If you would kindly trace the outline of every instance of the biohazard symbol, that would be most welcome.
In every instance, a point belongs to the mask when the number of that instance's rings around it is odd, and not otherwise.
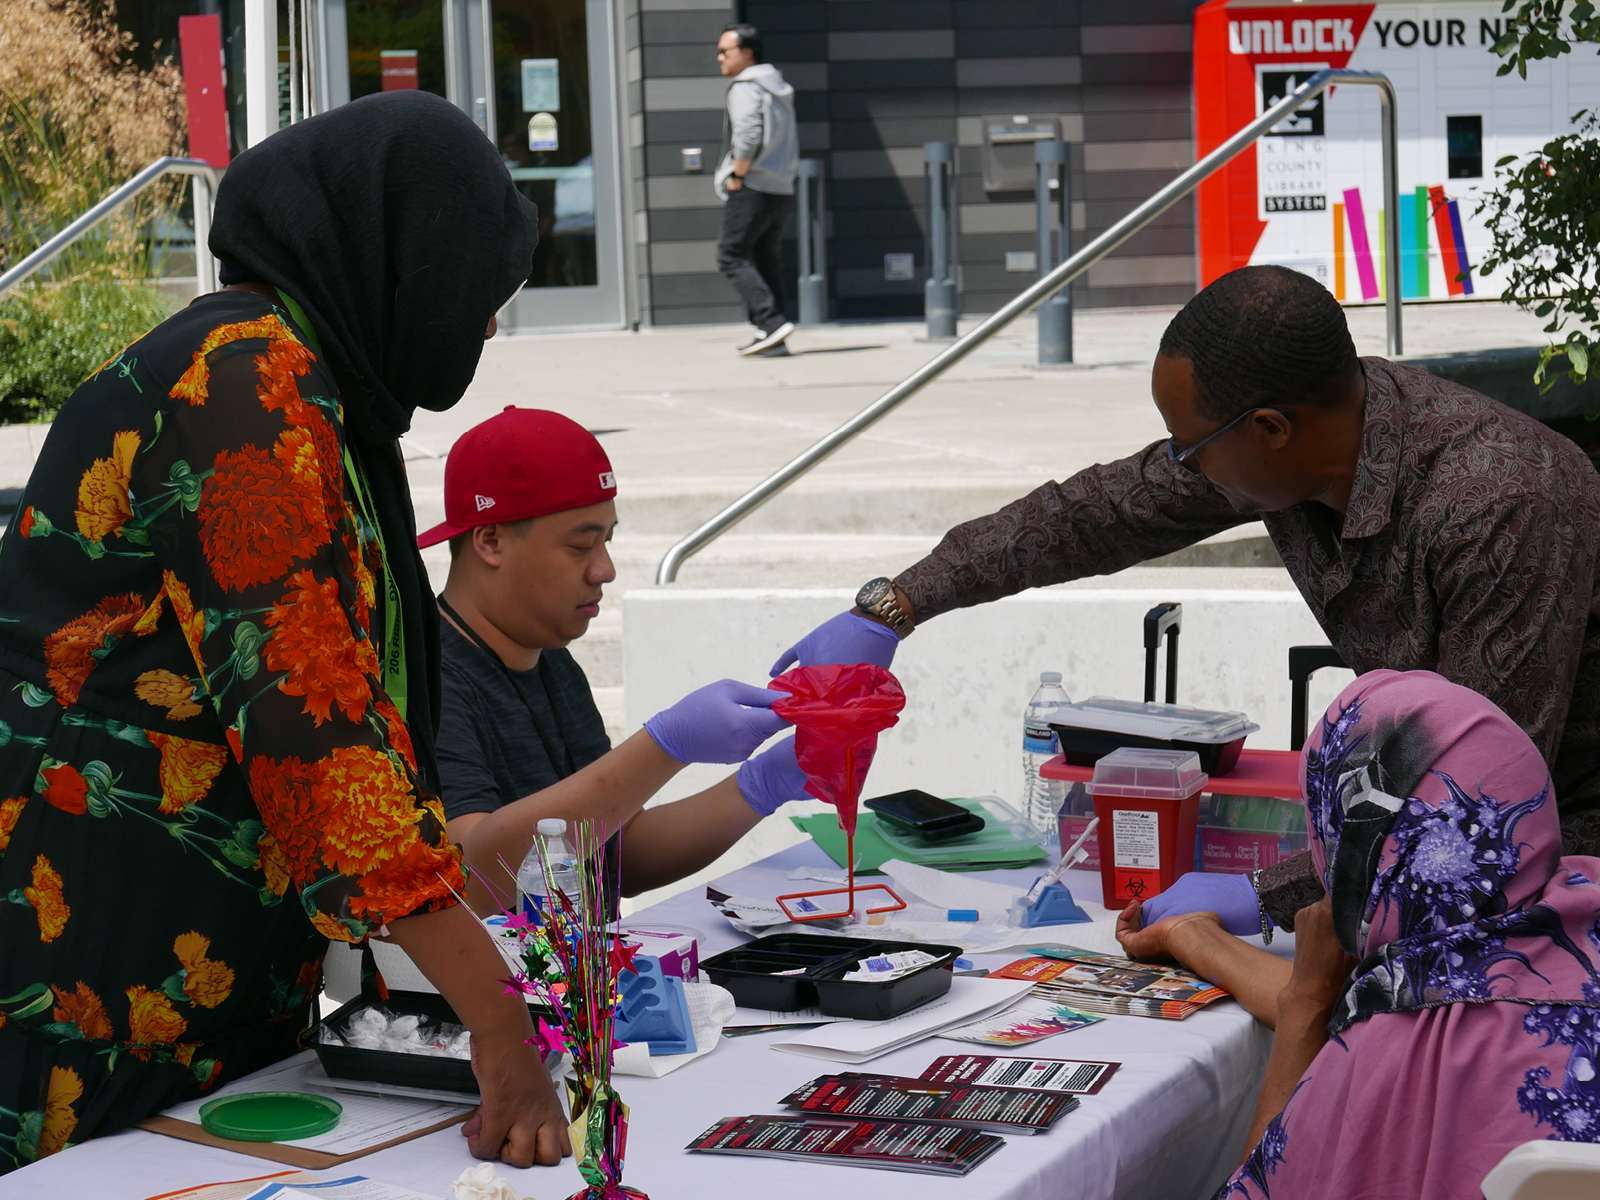
[[[1125,888],[1128,894],[1135,898],[1141,897],[1145,890],[1145,884],[1142,878],[1135,877],[1127,881]]]

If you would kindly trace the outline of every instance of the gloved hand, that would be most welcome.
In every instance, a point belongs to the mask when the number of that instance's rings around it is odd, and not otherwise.
[[[699,689],[645,722],[646,732],[666,754],[681,763],[735,763],[744,761],[760,744],[789,724],[769,709],[784,693],[760,688],[727,678]]]
[[[807,776],[797,763],[794,737],[790,736],[743,763],[738,770],[736,781],[742,796],[754,811],[763,816],[770,815],[786,801],[813,799],[806,791]]]
[[[1191,872],[1182,876],[1166,891],[1144,902],[1142,906],[1142,924],[1147,927],[1166,917],[1197,911],[1213,912],[1219,917],[1224,928],[1238,937],[1261,933],[1260,909],[1257,895],[1248,875]]]
[[[890,667],[900,640],[899,635],[884,625],[848,611],[831,618],[806,635],[782,654],[770,670],[770,676],[776,677],[792,666],[870,663],[886,669]]]

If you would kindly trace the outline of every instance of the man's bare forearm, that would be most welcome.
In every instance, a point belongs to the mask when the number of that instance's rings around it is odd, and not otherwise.
[[[629,896],[672,882],[711,864],[761,820],[737,788],[736,776],[731,776],[707,790],[679,801],[645,809],[624,829],[622,849],[622,891]]]
[[[539,819],[557,817],[570,821],[593,819],[614,831],[636,816],[648,800],[684,766],[661,750],[643,729],[605,755],[562,781],[487,814],[473,814],[450,821],[449,835],[461,842],[470,871],[467,899],[480,915],[499,911],[516,890],[515,873],[530,847]]]

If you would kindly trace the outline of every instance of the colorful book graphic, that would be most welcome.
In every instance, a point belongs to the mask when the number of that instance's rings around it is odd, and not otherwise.
[[[1401,290],[1402,298],[1424,298],[1430,295],[1429,262],[1430,247],[1429,224],[1433,225],[1448,296],[1472,295],[1474,290],[1457,200],[1448,199],[1442,185],[1418,186],[1412,195],[1401,197],[1399,226]],[[1377,247],[1370,242],[1360,188],[1343,192],[1343,203],[1333,204],[1333,266],[1335,298],[1346,300],[1350,272],[1346,257],[1347,240],[1362,301],[1383,299],[1386,289],[1386,262],[1385,215],[1381,208],[1376,212]]]

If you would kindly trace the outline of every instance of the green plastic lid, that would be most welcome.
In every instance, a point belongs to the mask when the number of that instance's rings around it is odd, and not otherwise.
[[[272,1091],[238,1094],[213,1099],[200,1107],[201,1124],[205,1131],[217,1137],[254,1142],[290,1141],[315,1136],[334,1128],[341,1119],[342,1106],[330,1097],[305,1092]]]

